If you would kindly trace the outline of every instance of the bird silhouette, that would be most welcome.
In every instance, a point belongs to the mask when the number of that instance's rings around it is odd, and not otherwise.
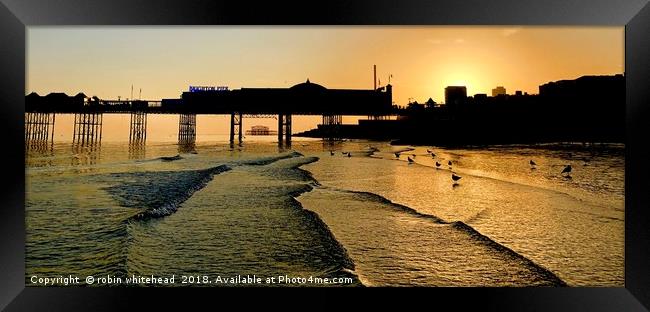
[[[431,155],[432,151],[428,149],[426,150],[429,155],[430,153]]]
[[[448,163],[449,166],[452,166],[452,161],[449,160]]]
[[[531,167],[531,169],[536,169],[536,163],[532,160],[530,160],[529,163]]]
[[[394,157],[399,158],[400,157],[400,153],[397,152],[393,154],[396,156]]]
[[[566,166],[565,167],[562,171],[561,174],[565,174],[566,172],[567,176],[569,176],[572,170],[572,168],[570,164]]]
[[[433,153],[431,153],[432,158],[435,158],[436,155]]]
[[[454,183],[458,183],[458,182],[462,177],[457,175],[454,173],[452,173],[451,177],[454,182]]]
[[[436,161],[436,164],[435,162],[436,167],[440,167],[442,165],[440,163]]]
[[[351,157],[351,152],[348,152],[347,155],[347,157]]]
[[[330,155],[333,156],[334,156],[334,152],[332,151],[330,151]]]
[[[414,162],[413,159],[412,159],[409,157],[407,157],[408,163],[410,164]]]

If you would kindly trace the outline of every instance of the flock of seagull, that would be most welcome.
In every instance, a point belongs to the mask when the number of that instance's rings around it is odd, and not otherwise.
[[[570,174],[572,170],[572,166],[569,164],[564,167],[565,168],[561,171],[561,175],[567,178],[571,178]],[[451,178],[454,184],[454,186],[458,185],[458,182],[462,177],[458,175],[453,171],[452,171]],[[415,163],[414,158],[415,160],[416,154],[410,154],[407,159],[409,165]],[[531,171],[537,169],[537,165],[534,160],[530,159],[529,163],[531,167]],[[427,148],[427,155],[430,155],[433,159],[437,155]],[[443,165],[438,161],[435,162],[436,169],[440,168]],[[341,153],[347,157],[351,157],[351,152],[345,152],[345,151]],[[452,163],[449,159],[447,163],[449,170],[452,170]],[[401,155],[401,152],[395,152],[394,154],[397,159],[399,159]],[[335,155],[334,151],[330,151],[330,155],[333,156]]]
[[[458,182],[462,177],[458,175],[454,172],[452,171],[451,178],[454,186],[458,185]],[[409,164],[413,164],[415,162],[414,159],[416,156],[416,154],[410,154],[410,156],[407,156],[407,160]],[[433,158],[435,158],[436,154],[432,151],[428,149],[427,150],[427,155],[429,155]],[[451,170],[452,170],[452,166],[453,164],[451,160],[448,160],[447,164],[450,171]],[[440,168],[443,165],[438,161],[435,162],[436,169]],[[394,153],[395,157],[399,159],[401,154],[400,152],[396,152]],[[410,157],[412,156],[413,158]]]

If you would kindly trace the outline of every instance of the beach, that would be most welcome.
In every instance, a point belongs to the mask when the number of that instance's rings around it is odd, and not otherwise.
[[[181,152],[174,142],[150,142],[142,149],[129,148],[128,142],[105,142],[99,147],[74,150],[69,142],[55,142],[51,150],[26,154],[26,284],[32,276],[107,275],[119,277],[189,275],[229,278],[241,276],[342,279],[342,283],[317,285],[374,286],[624,286],[624,145],[586,146],[571,144],[555,144],[455,149],[438,147],[393,146],[386,142],[348,140],[331,144],[317,139],[295,138],[291,148],[281,149],[270,139],[250,139],[239,147],[211,138],[200,138],[191,151]],[[567,163],[575,167],[570,179],[559,174]],[[462,177],[456,186],[450,178],[452,171]],[[528,163],[532,158],[538,164],[533,170]]]

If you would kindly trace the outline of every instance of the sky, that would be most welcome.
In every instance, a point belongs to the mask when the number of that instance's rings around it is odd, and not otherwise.
[[[285,27],[217,26],[187,27],[32,27],[27,28],[27,69],[26,93],[35,92],[44,95],[53,92],[64,92],[71,95],[81,92],[105,99],[130,98],[133,84],[135,99],[142,88],[142,99],[178,98],[190,85],[227,86],[231,89],[246,87],[288,87],[309,80],[329,88],[344,89],[373,89],[373,65],[377,65],[377,74],[382,86],[387,84],[390,74],[395,104],[404,105],[412,100],[423,102],[429,98],[444,103],[444,87],[454,85],[466,86],[469,94],[488,93],[496,86],[504,86],[510,95],[517,90],[537,95],[539,85],[552,81],[576,78],[585,75],[610,75],[624,72],[624,27],[526,27],[504,26],[459,27],[443,26],[358,27],[336,26]]]

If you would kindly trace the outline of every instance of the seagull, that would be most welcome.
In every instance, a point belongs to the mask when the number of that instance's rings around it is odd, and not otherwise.
[[[461,178],[461,176],[459,176],[454,173],[452,173],[451,177],[454,182],[454,184],[455,184],[459,183],[456,181],[459,181]]]
[[[330,151],[330,155],[333,156],[334,156],[334,152],[332,151]]]
[[[432,154],[432,151],[428,149],[426,150],[428,154]]]
[[[452,166],[452,163],[449,159],[448,164],[450,166]]]
[[[532,160],[530,160],[529,163],[531,167],[531,169],[536,169],[536,163]]]
[[[436,167],[440,167],[442,165],[440,163],[436,161],[436,164],[435,162]]]
[[[348,152],[347,155],[347,157],[351,157],[351,152]]]
[[[342,153],[343,155],[347,154],[347,152],[343,151]]]
[[[407,157],[408,163],[410,164],[414,162],[413,159],[412,159],[409,157]]]
[[[572,169],[571,165],[569,165],[565,166],[565,167],[561,173],[562,174],[567,173],[567,176],[569,176],[572,170]]]
[[[397,152],[393,154],[396,156],[394,157],[399,158],[400,157],[400,153],[398,152]]]
[[[431,153],[432,158],[435,158],[436,155],[433,153]]]
[[[416,154],[411,154],[413,157],[414,159],[416,156]]]

